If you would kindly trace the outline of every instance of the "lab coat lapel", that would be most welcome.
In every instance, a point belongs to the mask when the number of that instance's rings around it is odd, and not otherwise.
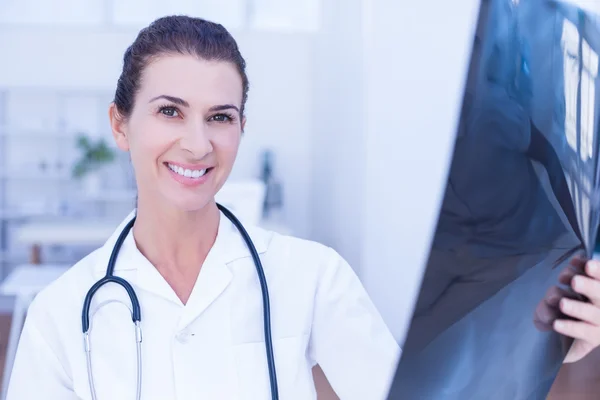
[[[132,232],[129,232],[119,251],[114,270],[114,274],[126,280],[136,288],[156,294],[164,298],[177,304],[181,303],[172,289],[156,269],[143,255],[137,248]],[[125,226],[127,222],[135,215],[133,211],[115,231],[105,244],[99,251],[100,253],[95,271],[96,279],[99,279],[105,274],[109,259],[117,239]]]
[[[126,280],[136,288],[158,295],[176,304],[182,305],[176,294],[154,266],[143,255],[138,249],[131,230],[122,245],[115,263],[114,274]],[[105,274],[110,256],[117,241],[122,231],[126,225],[135,215],[135,209],[124,219],[111,236],[98,251],[98,255],[94,273],[96,279],[100,279]]]
[[[202,266],[192,292],[185,307],[185,311],[180,322],[180,328],[184,327],[200,316],[226,289],[233,277],[231,272],[226,263],[226,257],[232,236],[231,227],[226,217],[221,214],[218,232],[215,242],[209,252]]]
[[[221,214],[218,234],[215,243],[211,249],[202,267],[196,283],[187,304],[185,313],[180,323],[182,329],[197,318],[224,293],[233,279],[233,275],[230,264],[238,259],[251,257],[248,247],[237,229],[224,214]],[[261,229],[247,226],[247,230],[259,255],[266,251],[271,234]]]

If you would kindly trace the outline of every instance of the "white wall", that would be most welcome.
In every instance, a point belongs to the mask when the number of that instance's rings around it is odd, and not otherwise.
[[[361,22],[362,0],[322,0],[321,30],[315,38],[313,61],[314,68],[312,113],[313,117],[311,211],[313,222],[312,237],[320,242],[335,248],[353,267],[356,271],[360,270],[364,204],[364,185],[366,133],[364,127],[365,110],[363,106],[364,80],[362,65],[363,52]]]
[[[309,204],[310,182],[310,145],[312,136],[311,111],[312,94],[310,83],[312,78],[311,51],[312,40],[309,35],[298,34],[245,33],[237,36],[241,49],[248,64],[248,71],[250,82],[250,91],[248,105],[248,120],[244,139],[232,178],[247,177],[256,177],[260,172],[259,153],[265,146],[275,151],[275,171],[282,180],[284,192],[285,219],[296,236],[309,237],[311,220]]]
[[[322,16],[323,31],[317,42],[316,69],[319,73],[315,93],[315,138],[313,142],[313,208],[315,236],[335,248],[354,265],[367,289],[398,340],[403,341],[420,282],[442,197],[472,39],[479,1],[475,0],[452,2],[441,0],[410,2],[391,0],[326,0]]]
[[[260,173],[259,152],[265,147],[273,148],[276,154],[276,172],[284,183],[285,215],[292,231],[299,236],[308,236],[310,221],[308,199],[310,174],[308,166],[311,130],[310,115],[312,66],[310,62],[312,42],[307,34],[286,34],[247,32],[234,33],[247,62],[251,87],[248,108],[248,120],[245,136],[232,179],[255,177]],[[0,27],[0,53],[4,62],[0,63],[0,88],[30,88],[32,92],[72,91],[83,93],[95,91],[113,93],[120,71],[123,53],[138,32],[129,29],[113,30],[79,27]],[[27,116],[27,106],[23,105],[22,109],[16,115]]]
[[[398,340],[403,341],[418,291],[442,199],[462,97],[479,4],[478,0],[463,0],[456,2],[433,0],[408,2],[391,0],[365,1],[365,22],[364,29],[366,92],[365,99],[367,142],[366,150],[365,217],[362,277],[364,283]]]

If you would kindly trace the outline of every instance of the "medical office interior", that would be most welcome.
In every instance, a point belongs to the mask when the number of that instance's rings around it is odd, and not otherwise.
[[[247,62],[250,85],[246,127],[236,165],[218,200],[236,212],[243,220],[282,233],[318,241],[336,249],[355,270],[398,341],[404,340],[413,309],[399,306],[415,303],[444,191],[480,4],[479,0],[409,2],[393,0],[151,0],[0,0],[0,366],[3,395],[23,319],[32,296],[74,263],[102,244],[134,206],[136,192],[128,155],[117,150],[109,130],[107,107],[113,97],[124,51],[142,27],[161,15],[186,14],[220,22],[233,33]],[[600,375],[585,368],[584,375],[575,370],[562,380],[566,388],[574,375],[590,394],[600,389]],[[314,372],[320,400],[337,399],[318,371]],[[595,1],[580,0],[588,7],[600,9]],[[510,5],[520,0],[497,0]]]

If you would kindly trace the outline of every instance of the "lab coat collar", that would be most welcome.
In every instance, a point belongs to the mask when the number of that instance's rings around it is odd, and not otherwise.
[[[236,260],[252,256],[246,244],[235,226],[221,213],[217,237],[207,256],[191,294],[185,307],[167,282],[158,271],[143,255],[137,248],[132,232],[129,233],[121,248],[115,264],[114,273],[136,287],[164,298],[173,303],[183,307],[183,312],[179,321],[179,328],[182,329],[201,315],[227,288],[233,279],[233,273],[228,264]],[[95,260],[94,272],[95,278],[99,279],[105,275],[108,262],[116,242],[126,224],[134,217],[136,211],[132,211],[123,221],[99,251],[99,255]],[[253,242],[259,255],[267,250],[273,233],[254,227],[245,227]]]
[[[205,263],[216,262],[227,264],[242,258],[251,257],[251,253],[241,235],[236,228],[222,212],[221,212],[218,232],[216,240]],[[131,231],[123,244],[115,266],[115,273],[127,271],[136,271],[141,267],[139,262],[140,258],[145,259],[136,246]],[[136,210],[133,210],[119,225],[111,236],[100,249],[94,271],[98,278],[102,277],[105,273],[110,255],[119,236],[127,224],[136,215]],[[266,252],[272,237],[273,233],[254,226],[244,226],[250,236],[259,255]]]

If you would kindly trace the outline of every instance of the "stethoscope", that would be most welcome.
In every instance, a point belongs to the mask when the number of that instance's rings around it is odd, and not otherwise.
[[[114,275],[114,269],[119,250],[136,220],[135,216],[127,224],[120,234],[114,246],[107,266],[106,275],[92,286],[85,297],[82,313],[82,327],[84,339],[88,377],[92,399],[97,400],[92,370],[90,340],[90,320],[89,316],[91,301],[96,292],[104,285],[108,283],[115,283],[124,288],[130,299],[132,307],[131,312],[133,322],[135,326],[135,333],[137,360],[137,387],[136,396],[137,400],[141,400],[142,362],[141,357],[142,353],[141,349],[142,337],[140,304],[133,288],[126,280]],[[278,400],[278,393],[276,373],[273,351],[270,320],[270,307],[268,290],[265,276],[258,253],[249,235],[239,220],[227,209],[217,203],[219,209],[235,226],[244,240],[252,256],[260,282],[262,294],[265,344],[270,383],[271,399]]]

